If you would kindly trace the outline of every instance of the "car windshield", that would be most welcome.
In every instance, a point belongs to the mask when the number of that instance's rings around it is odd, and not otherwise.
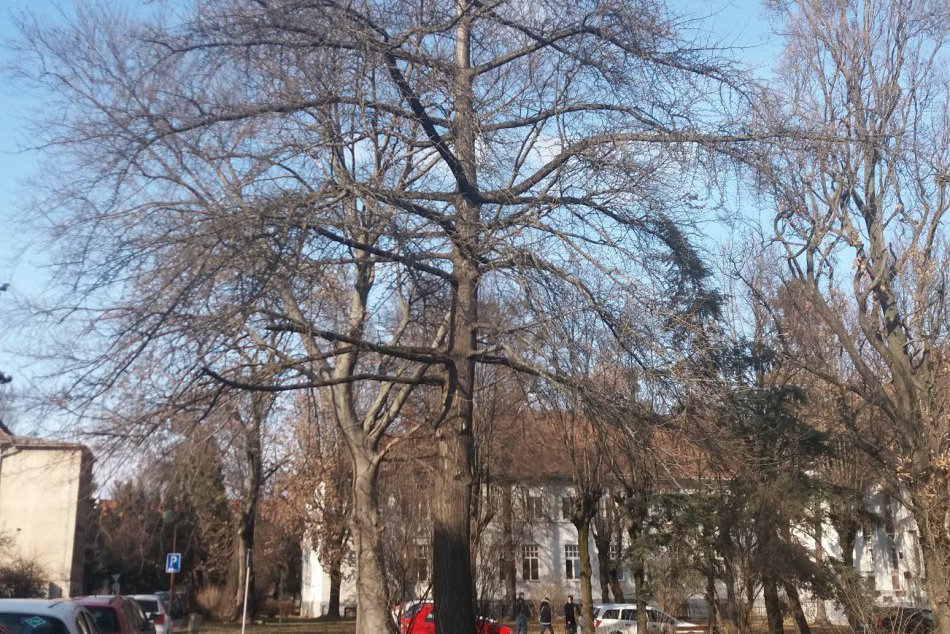
[[[88,610],[92,613],[93,617],[98,628],[102,634],[107,634],[121,631],[117,615],[114,609],[110,607],[98,606],[86,606]]]
[[[0,623],[12,634],[69,634],[68,630],[64,623],[56,618],[44,615],[25,613],[14,613],[0,612]]]

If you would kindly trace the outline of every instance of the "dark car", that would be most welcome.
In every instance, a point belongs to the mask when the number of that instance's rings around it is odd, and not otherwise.
[[[894,608],[887,608],[877,613],[875,621],[875,627],[878,632],[898,634],[930,634],[933,630],[933,615],[931,610],[907,607],[898,607]]]

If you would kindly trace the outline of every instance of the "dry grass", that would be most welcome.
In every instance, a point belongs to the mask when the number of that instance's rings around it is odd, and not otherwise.
[[[281,626],[275,622],[269,622],[265,624],[247,624],[246,634],[353,634],[355,630],[355,619],[341,620],[286,619]],[[241,630],[240,622],[236,623],[203,623],[201,629],[201,634],[240,634]]]
[[[280,626],[275,622],[269,622],[265,624],[248,624],[245,634],[353,634],[355,630],[355,621],[351,619],[343,620],[304,619],[292,618],[287,620]],[[239,623],[204,623],[201,628],[201,634],[240,634],[241,627]],[[812,624],[812,634],[852,634],[852,630],[847,627],[835,626],[827,626]],[[798,634],[794,624],[785,623],[785,634]],[[752,633],[763,634],[768,631],[765,625],[752,627]],[[529,632],[534,632],[537,628],[537,622],[529,622]],[[502,620],[502,624],[513,628],[513,624]],[[561,632],[560,627],[556,631]]]

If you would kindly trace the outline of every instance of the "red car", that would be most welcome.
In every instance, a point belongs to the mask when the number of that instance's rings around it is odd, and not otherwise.
[[[104,595],[100,596],[76,597],[73,601],[85,607],[92,615],[101,634],[154,634],[154,626],[147,622],[142,613],[140,607],[131,600],[121,596],[111,595]]]
[[[403,614],[400,620],[400,631],[404,634],[435,634],[435,616],[433,610],[433,602],[422,602],[410,606]],[[499,625],[496,621],[488,619],[479,619],[476,630],[477,634],[511,634],[511,628]]]

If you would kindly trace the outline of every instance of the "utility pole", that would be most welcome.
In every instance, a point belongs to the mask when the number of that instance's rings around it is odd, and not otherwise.
[[[166,510],[163,514],[163,523],[167,525],[171,524],[173,528],[172,553],[177,553],[177,518],[176,513],[172,510]],[[168,607],[169,619],[174,622],[173,609],[174,601],[175,571],[170,571],[170,585]]]

